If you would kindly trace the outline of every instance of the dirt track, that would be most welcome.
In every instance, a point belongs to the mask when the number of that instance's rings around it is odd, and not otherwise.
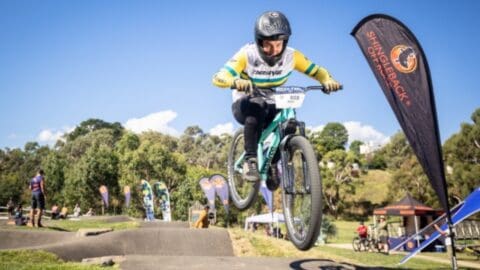
[[[359,269],[349,265],[340,265],[334,262],[323,260],[303,260],[280,258],[258,258],[234,257],[232,243],[227,230],[215,228],[203,229],[188,229],[188,223],[182,222],[165,223],[161,222],[151,222],[142,224],[142,228],[110,232],[94,236],[79,237],[73,232],[60,232],[28,230],[0,230],[0,249],[42,249],[56,254],[62,259],[72,261],[80,261],[85,258],[112,256],[124,256],[126,260],[120,263],[121,269],[206,269],[210,270],[227,269]],[[119,216],[110,222],[123,221]]]

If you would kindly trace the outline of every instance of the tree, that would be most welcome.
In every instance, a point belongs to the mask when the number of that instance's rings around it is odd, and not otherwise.
[[[66,135],[68,141],[72,141],[79,137],[87,134],[96,130],[104,129],[108,129],[112,130],[114,135],[115,139],[119,139],[121,136],[124,130],[123,126],[117,122],[112,123],[106,122],[100,119],[89,119],[82,122],[70,133]]]
[[[387,164],[388,169],[399,169],[403,162],[407,159],[412,155],[413,155],[413,151],[410,146],[403,132],[398,132],[390,138],[390,142],[377,152],[380,155],[382,155]]]
[[[405,160],[400,167],[394,173],[388,189],[388,196],[392,202],[399,199],[409,193],[418,200],[432,207],[439,207],[438,199],[435,192],[431,186],[426,174],[415,156],[411,153]]]
[[[358,140],[354,140],[350,145],[349,150],[356,154],[358,156],[360,156],[360,146],[364,144],[364,143]]]
[[[45,172],[46,186],[46,193],[48,197],[48,203],[52,203],[63,204],[62,191],[64,187],[65,177],[64,170],[66,166],[66,159],[59,152],[51,151],[42,162],[42,167]]]
[[[474,188],[478,187],[480,176],[480,108],[473,113],[471,117],[473,124],[467,123],[462,123],[460,132],[455,134],[446,141],[444,145],[444,150],[445,164],[451,168],[451,173],[447,174],[447,181],[449,185],[449,194],[459,200],[463,200]]]
[[[321,171],[323,182],[323,191],[326,205],[329,213],[337,218],[347,206],[347,196],[355,195],[355,185],[351,176],[352,163],[349,159],[347,154],[344,150],[339,149],[326,153],[322,161],[323,165]],[[326,166],[327,161],[334,165],[332,166]]]
[[[79,202],[83,208],[98,207],[100,199],[99,188],[102,184],[108,187],[110,198],[114,198],[119,196],[118,176],[118,159],[113,149],[104,144],[90,147],[85,153],[73,166],[66,175],[65,187],[63,193],[66,204],[72,206]]]

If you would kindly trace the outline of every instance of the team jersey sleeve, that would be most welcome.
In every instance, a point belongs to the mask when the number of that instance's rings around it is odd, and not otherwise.
[[[327,79],[331,78],[329,73],[326,69],[315,64],[310,60],[302,53],[295,49],[294,54],[294,69],[307,75],[315,79],[321,83],[324,83]]]
[[[245,51],[243,48],[235,54],[218,72],[214,74],[212,81],[214,85],[223,88],[231,87],[233,84],[235,79],[239,78],[240,75],[246,66],[246,58],[247,56]]]

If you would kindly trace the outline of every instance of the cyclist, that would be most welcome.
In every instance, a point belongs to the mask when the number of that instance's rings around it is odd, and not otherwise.
[[[360,238],[360,242],[365,248],[367,245],[368,232],[368,228],[366,225],[365,226],[363,221],[360,221],[359,225],[356,230],[358,234],[359,240]]]
[[[248,92],[254,86],[261,88],[269,88],[283,85],[287,80],[293,69],[306,74],[323,84],[327,93],[339,90],[340,85],[329,73],[326,69],[313,63],[299,51],[287,46],[291,31],[289,22],[285,15],[277,11],[268,11],[260,15],[255,23],[254,32],[255,42],[244,46],[226,63],[222,69],[213,76],[213,84],[219,87],[236,89],[232,92],[233,100],[232,111],[235,119],[244,126],[245,160],[243,167],[243,178],[249,181],[257,181],[259,177],[257,166],[257,143],[263,130],[273,119],[277,111],[274,104],[268,104],[263,97],[248,97]],[[278,183],[276,166],[270,166],[270,179]]]

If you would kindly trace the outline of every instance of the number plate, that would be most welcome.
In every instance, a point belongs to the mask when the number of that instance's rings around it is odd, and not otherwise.
[[[280,109],[287,108],[297,108],[302,106],[305,97],[305,93],[275,93],[274,95],[275,105],[276,103],[276,108]]]

